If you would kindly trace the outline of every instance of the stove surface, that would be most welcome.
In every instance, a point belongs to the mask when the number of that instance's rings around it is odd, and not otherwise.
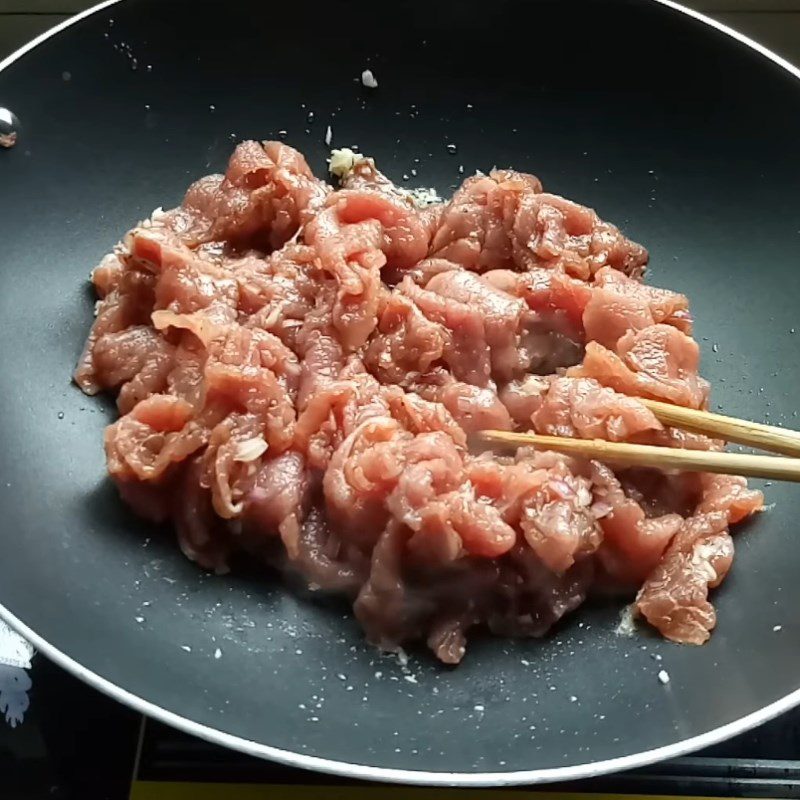
[[[29,667],[0,665],[0,799],[5,800],[118,800],[207,799],[234,800],[240,798],[304,798],[368,797],[372,800],[398,797],[396,789],[375,786],[364,796],[364,784],[291,769],[219,748],[150,721],[92,689],[37,654]],[[541,787],[529,792],[554,797],[556,792],[628,795],[800,798],[800,709],[760,728],[698,754],[635,771],[574,783]],[[402,799],[450,796],[448,790],[403,790]],[[498,796],[498,792],[458,792],[458,797],[474,799]],[[517,789],[501,791],[517,798],[530,793]]]

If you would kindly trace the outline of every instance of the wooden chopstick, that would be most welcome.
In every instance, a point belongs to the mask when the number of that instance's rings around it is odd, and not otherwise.
[[[738,475],[787,481],[800,482],[800,459],[771,456],[682,449],[655,446],[608,442],[603,440],[586,440],[525,433],[491,430],[484,430],[477,435],[480,439],[491,444],[509,445],[514,447],[531,446],[537,449],[551,450],[581,457],[633,466],[637,466]]]
[[[704,411],[700,411],[653,400],[638,398],[664,424],[759,449],[800,457],[800,433],[772,426]]]

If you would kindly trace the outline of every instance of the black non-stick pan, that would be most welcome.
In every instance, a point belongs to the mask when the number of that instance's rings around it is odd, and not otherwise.
[[[222,168],[236,140],[282,136],[307,154],[320,175],[325,169],[324,129],[331,124],[335,145],[357,145],[396,178],[416,168],[418,182],[448,193],[464,171],[508,165],[538,174],[549,189],[593,206],[651,250],[650,281],[690,295],[714,403],[730,414],[798,427],[800,398],[800,74],[775,56],[679,10],[654,2],[581,2],[570,0],[280,2],[132,0],[104,6],[13,59],[0,71],[0,102],[19,117],[19,142],[0,157],[0,614],[49,657],[118,700],[208,740],[301,767],[383,780],[470,785],[530,782],[587,776],[674,756],[730,736],[800,703],[800,489],[792,485],[766,485],[768,511],[737,532],[734,573],[716,595],[720,624],[709,645],[699,648],[671,645],[644,631],[629,639],[616,634],[620,602],[586,607],[541,642],[480,638],[457,669],[444,668],[422,652],[410,652],[407,666],[367,646],[345,605],[304,598],[265,570],[211,577],[184,559],[168,532],[147,526],[127,512],[105,476],[101,430],[115,415],[110,401],[84,397],[69,379],[93,315],[88,271],[130,225],[159,206],[175,205],[192,178]],[[380,83],[376,91],[363,88],[357,78],[369,66]]]

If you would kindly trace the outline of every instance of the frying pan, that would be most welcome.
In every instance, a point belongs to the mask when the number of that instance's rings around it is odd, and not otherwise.
[[[731,414],[796,426],[800,330],[800,229],[796,201],[800,180],[800,73],[762,48],[667,4],[638,2],[399,0],[387,5],[363,0],[292,3],[132,0],[102,6],[1,66],[0,99],[20,120],[20,142],[0,157],[0,392],[0,599],[2,616],[49,657],[103,691],[154,717],[214,742],[304,768],[406,783],[469,785],[526,783],[587,776],[676,756],[754,726],[800,702],[800,549],[797,539],[800,493],[792,486],[765,486],[770,509],[737,533],[738,558],[730,578],[715,596],[721,622],[710,643],[699,649],[668,644],[644,631],[629,639],[615,634],[620,602],[583,608],[541,642],[477,639],[458,669],[443,668],[422,652],[411,651],[407,666],[368,647],[344,605],[310,600],[261,569],[220,577],[204,574],[181,556],[169,533],[144,524],[126,511],[106,478],[100,433],[115,414],[109,400],[85,398],[69,380],[93,313],[87,272],[131,224],[158,206],[174,206],[193,177],[222,168],[235,140],[281,136],[307,154],[320,175],[324,169],[324,129],[330,122],[336,146],[356,144],[396,178],[416,167],[419,183],[448,193],[464,171],[509,165],[538,174],[549,189],[593,206],[651,250],[650,281],[689,294],[715,403]],[[368,65],[380,82],[377,90],[364,89],[356,79]]]

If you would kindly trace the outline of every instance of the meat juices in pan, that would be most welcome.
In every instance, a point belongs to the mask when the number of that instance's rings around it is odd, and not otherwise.
[[[595,592],[630,594],[637,612],[669,638],[697,645],[707,640],[716,621],[708,592],[725,578],[734,554],[728,527],[762,507],[762,496],[736,477],[610,469],[606,464],[524,449],[507,456],[469,451],[468,434],[486,428],[704,449],[720,448],[719,442],[663,427],[638,397],[705,409],[710,386],[698,373],[699,353],[685,296],[641,284],[648,253],[588,208],[544,191],[537,178],[506,169],[468,178],[448,203],[421,208],[365,159],[357,161],[336,192],[312,174],[302,154],[280,142],[249,142],[238,145],[224,174],[204,177],[190,187],[180,208],[158,212],[128,233],[92,273],[100,301],[75,378],[85,392],[117,391],[120,418],[104,433],[108,468],[125,501],[147,520],[173,522],[183,552],[206,569],[224,572],[233,553],[277,561],[316,589],[347,594],[370,641],[387,651],[421,639],[447,664],[462,660],[468,630],[481,627],[503,636],[539,636]]]

